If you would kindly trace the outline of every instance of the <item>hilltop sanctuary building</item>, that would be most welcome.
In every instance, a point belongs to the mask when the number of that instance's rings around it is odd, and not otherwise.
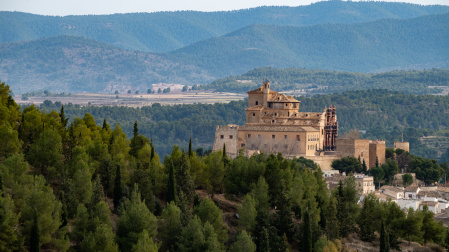
[[[331,164],[333,160],[346,156],[360,157],[371,168],[371,163],[377,159],[380,164],[385,163],[385,142],[355,139],[342,139],[338,146],[338,124],[335,106],[330,106],[320,113],[310,112],[299,112],[299,101],[290,96],[271,90],[269,81],[265,81],[262,86],[254,90],[248,91],[248,106],[246,110],[246,124],[242,126],[235,125],[217,126],[213,147],[213,151],[222,150],[225,143],[227,155],[233,158],[239,155],[239,150],[243,149],[246,157],[260,152],[269,153],[281,153],[286,158],[304,157],[312,160],[321,166],[321,169],[326,170],[332,169]]]

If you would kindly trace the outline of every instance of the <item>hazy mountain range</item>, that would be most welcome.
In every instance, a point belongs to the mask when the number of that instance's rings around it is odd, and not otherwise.
[[[57,92],[109,92],[118,86],[144,89],[154,83],[177,83],[184,84],[209,83],[217,78],[244,73],[256,67],[268,67],[284,68],[291,67],[346,71],[373,72],[402,69],[449,68],[449,10],[449,6],[425,6],[401,3],[328,1],[297,7],[265,7],[229,12],[196,12],[192,11],[55,17],[13,12],[0,12],[0,80],[8,83],[17,94],[32,90],[47,89]]]

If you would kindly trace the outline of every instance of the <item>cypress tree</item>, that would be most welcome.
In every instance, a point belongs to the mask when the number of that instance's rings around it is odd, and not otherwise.
[[[310,215],[308,211],[308,209],[304,214],[303,219],[302,232],[301,245],[302,251],[307,252],[311,252],[313,251],[312,236],[312,231],[310,219]]]
[[[150,160],[154,160],[153,159],[155,155],[155,152],[152,139],[151,137],[150,145],[151,149],[151,153]]]
[[[256,226],[254,229],[254,243],[255,241],[257,247],[257,251],[260,252],[269,251],[269,235],[268,230],[270,226],[270,217],[269,213],[266,209],[262,208],[259,208],[257,212],[256,221]]]
[[[24,114],[22,114],[21,121],[20,125],[19,123],[18,134],[18,138],[22,140],[24,139],[23,132],[24,116]]]
[[[339,228],[337,216],[337,203],[335,197],[331,196],[330,199],[329,204],[326,210],[326,218],[327,216],[325,231],[326,236],[331,240],[338,239],[339,237]]]
[[[379,167],[379,163],[378,158],[376,155],[376,159],[375,166],[378,167]]]
[[[123,195],[122,188],[121,178],[120,165],[117,165],[116,171],[116,175],[115,179],[113,197],[114,195],[113,201],[114,205],[114,209],[117,210],[120,204],[121,199]]]
[[[166,202],[168,203],[172,202],[176,203],[176,182],[174,176],[174,171],[173,164],[171,164],[169,170],[169,175],[167,184],[166,197]]]
[[[34,220],[33,225],[31,229],[30,240],[30,252],[39,252],[40,250],[40,237],[39,232],[38,219],[36,211],[34,211]]]
[[[382,218],[381,225],[380,242],[380,252],[388,252],[390,251],[389,242],[389,237],[386,231],[385,224],[384,226],[384,221]]]
[[[133,127],[133,137],[136,138],[137,137],[139,133],[138,132],[137,120],[136,120]]]
[[[108,128],[108,124],[107,123],[106,118],[104,118],[102,129],[107,129]]]
[[[226,146],[227,145],[223,144],[223,159],[224,161],[227,157],[226,152]]]
[[[363,170],[363,173],[367,174],[368,170],[367,171],[367,166],[364,158],[363,160],[362,166]]]
[[[360,230],[359,236],[363,241],[367,241],[369,242],[373,240],[374,240],[374,221],[375,223],[374,216],[374,205],[373,198],[372,200],[369,196],[364,198],[363,204],[360,215],[359,216],[358,222]]]
[[[266,227],[263,227],[261,231],[260,229],[260,236],[259,236],[256,244],[258,252],[268,252],[270,251],[270,247],[269,236],[268,231]]]
[[[192,141],[190,136],[189,145],[188,154],[189,158],[192,157],[193,154],[192,149]]]
[[[0,175],[0,197],[3,196],[3,190],[2,177],[0,173]]]
[[[59,116],[60,114],[61,123],[64,129],[66,128],[69,118],[65,118],[64,110],[64,106],[62,104],[60,112]]]

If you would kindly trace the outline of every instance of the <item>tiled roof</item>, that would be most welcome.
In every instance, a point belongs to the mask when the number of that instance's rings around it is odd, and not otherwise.
[[[439,186],[437,188],[438,191],[443,192],[449,192],[449,187],[445,187]]]
[[[272,95],[271,96],[268,100],[270,102],[300,102],[292,97],[294,96],[288,96],[284,94],[281,94],[277,93]]]
[[[429,201],[423,201],[422,200],[421,205],[434,206],[439,202]]]
[[[439,197],[439,193],[435,191],[420,191],[418,194],[418,196],[425,197],[435,197],[435,198]]]
[[[405,188],[404,191],[407,192],[415,192],[419,189],[418,188],[417,186],[409,186]]]
[[[283,132],[308,132],[312,131],[315,132],[320,130],[313,127],[290,126],[278,125],[246,125],[244,126],[240,126],[239,129],[241,131],[262,131]]]
[[[264,89],[264,87],[262,86],[258,88],[247,92],[249,94],[259,94],[263,93]],[[269,92],[271,94],[277,94],[279,93],[275,91],[270,89]]]
[[[400,188],[391,186],[383,186],[379,189],[385,190],[389,190],[395,192],[404,192],[404,190]]]

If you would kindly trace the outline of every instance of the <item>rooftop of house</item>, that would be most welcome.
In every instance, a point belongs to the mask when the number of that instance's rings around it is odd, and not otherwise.
[[[422,201],[420,205],[435,206],[439,203],[438,202],[432,201]]]
[[[416,193],[418,191],[419,187],[415,186],[409,186],[405,188],[404,191],[407,192],[414,192]]]
[[[439,193],[436,191],[419,191],[418,196],[423,197],[433,197],[437,198],[440,197]]]
[[[401,187],[397,187],[385,185],[386,186],[383,186],[379,189],[383,190],[387,190],[395,192],[404,192],[404,191]]]

